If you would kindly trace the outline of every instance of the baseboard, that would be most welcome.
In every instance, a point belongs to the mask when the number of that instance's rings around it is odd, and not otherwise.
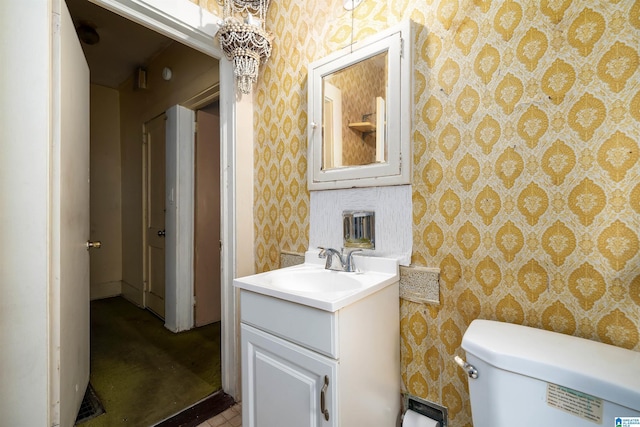
[[[143,290],[123,280],[122,283],[122,290],[121,295],[126,299],[139,307],[143,307]]]
[[[122,281],[113,281],[111,282],[106,282],[94,284],[91,284],[90,289],[90,299],[93,300],[108,298],[120,295],[122,292]]]

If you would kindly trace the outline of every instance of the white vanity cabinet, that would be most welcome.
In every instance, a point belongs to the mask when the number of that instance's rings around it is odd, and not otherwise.
[[[242,323],[241,327],[243,356],[246,356],[247,369],[242,371],[247,380],[245,387],[247,392],[244,399],[244,412],[250,414],[243,417],[243,425],[254,426],[296,426],[300,427],[323,426],[337,426],[335,408],[337,362]]]
[[[400,365],[399,306],[398,283],[396,282],[334,312],[328,311],[243,289],[240,294],[241,316],[243,427],[358,427],[395,426],[400,412]]]

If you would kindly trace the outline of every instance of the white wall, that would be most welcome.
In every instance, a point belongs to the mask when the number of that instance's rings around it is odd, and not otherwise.
[[[50,143],[50,60],[52,7],[50,0],[0,1],[0,132],[0,296],[0,402],[1,424],[9,426],[48,426],[49,350],[48,300],[49,266],[48,243],[49,239]]]
[[[309,248],[322,247],[330,247],[338,249],[344,246],[343,223],[343,210],[362,210],[375,212],[375,250],[365,250],[364,253],[374,256],[391,257],[398,258],[401,265],[409,265],[411,261],[412,245],[413,240],[412,231],[412,192],[411,185],[400,185],[396,186],[374,187],[316,191],[310,191],[310,217]]]
[[[90,252],[91,270],[91,299],[98,299],[121,294],[122,268],[122,220],[120,126],[119,94],[117,90],[97,85],[91,85],[91,166],[91,200],[90,215],[91,221],[90,240],[102,242],[102,248]]]
[[[237,195],[243,195],[236,198],[236,216],[238,248],[237,252],[236,277],[255,274],[255,254],[252,246],[255,241],[253,221],[254,208],[253,187],[254,172],[253,167],[253,126],[247,126],[246,123],[252,123],[253,105],[251,97],[246,95],[236,100],[237,134],[235,147],[238,164],[235,173],[235,183]]]

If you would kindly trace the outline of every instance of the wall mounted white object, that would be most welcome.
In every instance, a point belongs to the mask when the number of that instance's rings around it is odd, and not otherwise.
[[[343,5],[344,9],[349,11],[353,10],[359,6],[363,1],[364,0],[344,0]]]
[[[398,258],[400,265],[406,266],[411,264],[412,244],[413,240],[412,229],[412,193],[410,185],[375,187],[351,189],[340,189],[324,191],[313,191],[310,195],[310,215],[309,248],[324,247],[340,248],[344,243],[342,219],[342,212],[348,210],[375,211],[375,250],[364,250],[364,254],[377,257]]]
[[[407,21],[383,31],[366,40],[355,43],[310,64],[309,71],[308,109],[309,113],[308,144],[308,189],[312,190],[409,184],[411,180],[411,168],[412,86],[412,45],[413,37],[411,21]],[[327,139],[322,136],[333,135],[332,129],[328,129],[325,119],[326,101],[326,83],[332,76],[352,67],[358,66],[368,60],[379,61],[386,56],[386,82],[384,108],[376,107],[376,116],[383,115],[385,120],[376,117],[376,123],[371,125],[371,129],[361,131],[383,133],[384,140],[377,140],[376,145],[381,153],[377,153],[373,161],[365,165],[349,165],[342,162],[335,166],[325,159],[326,151],[324,146]],[[343,105],[350,90],[342,89]],[[334,105],[333,108],[337,109],[342,107]],[[342,132],[353,132],[347,129]],[[383,129],[375,128],[383,125]]]

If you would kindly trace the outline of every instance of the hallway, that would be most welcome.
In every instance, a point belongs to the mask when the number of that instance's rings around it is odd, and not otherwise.
[[[91,301],[91,384],[105,409],[105,413],[78,425],[85,427],[118,426],[149,426],[159,422],[194,404],[214,392],[221,389],[220,368],[220,322],[176,334],[164,328],[163,321],[148,311],[139,308],[120,297]]]

